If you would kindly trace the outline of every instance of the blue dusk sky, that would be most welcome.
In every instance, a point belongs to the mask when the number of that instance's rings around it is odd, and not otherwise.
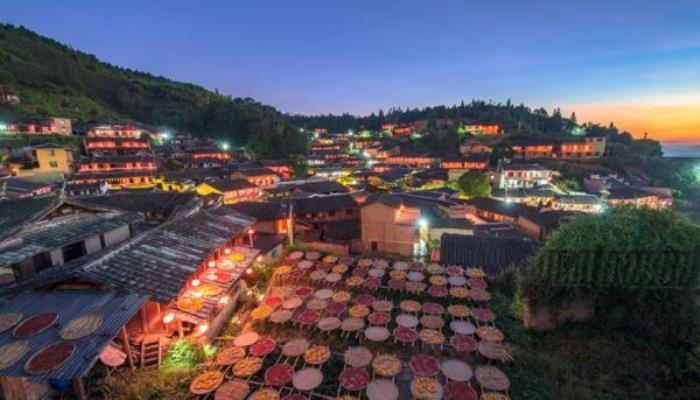
[[[659,0],[611,1],[410,1],[339,1],[325,0],[183,1],[6,0],[1,7],[0,21],[20,25],[92,54],[110,63],[197,84],[235,96],[251,97],[290,113],[368,113],[382,108],[450,104],[469,99],[522,102],[532,107],[561,107],[566,114],[576,110],[579,119],[605,123],[612,121],[639,136],[645,132],[665,141],[700,141],[700,1],[663,1]]]

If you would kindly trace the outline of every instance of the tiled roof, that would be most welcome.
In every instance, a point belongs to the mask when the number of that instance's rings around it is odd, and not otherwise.
[[[155,171],[151,169],[132,169],[124,171],[90,171],[80,172],[74,175],[73,180],[95,179],[107,179],[114,178],[131,177],[135,177],[154,176]]]
[[[320,196],[316,197],[298,198],[291,200],[294,208],[294,213],[313,213],[335,211],[346,209],[357,208],[358,205],[350,194],[338,194],[336,195]]]
[[[564,195],[556,196],[556,202],[566,204],[578,204],[595,205],[600,204],[600,200],[597,196],[593,195],[583,194],[578,194],[574,195]]]
[[[442,234],[440,249],[440,257],[441,263],[451,265],[460,265],[464,267],[481,267],[489,274],[498,274],[511,265],[520,266],[526,265],[528,258],[536,252],[538,248],[536,242],[529,240],[471,236],[455,234]]]
[[[276,173],[275,172],[268,168],[262,167],[258,168],[249,168],[239,169],[235,171],[245,176],[260,176],[273,175]]]
[[[4,186],[6,191],[20,194],[23,193],[30,193],[36,190],[52,186],[47,183],[36,182],[25,179],[14,177],[10,178],[0,179],[0,189]]]
[[[258,221],[270,221],[286,217],[288,213],[287,202],[259,202],[245,201],[234,204],[225,206],[234,210],[240,213],[251,217]]]
[[[526,219],[539,226],[549,229],[553,229],[559,227],[563,219],[574,217],[577,213],[568,211],[548,210],[541,211],[531,211],[523,213],[520,217]]]
[[[521,204],[510,202],[484,197],[478,197],[465,201],[465,204],[475,207],[477,210],[486,211],[515,218],[528,211],[536,211],[538,208]]]
[[[141,192],[137,193],[131,192],[125,192],[108,195],[79,197],[73,199],[78,202],[118,209],[143,213],[156,213],[168,216],[172,214],[179,209],[192,207],[196,201],[196,194],[193,192]]]
[[[0,247],[0,265],[10,265],[41,253],[66,245],[76,243],[92,236],[101,234],[129,224],[137,222],[143,219],[140,215],[133,213],[107,212],[94,214],[83,213],[35,224],[19,233],[11,239],[4,242]]]
[[[222,192],[233,191],[248,189],[257,188],[257,186],[251,183],[245,179],[225,179],[221,180],[211,180],[204,182],[214,188]]]
[[[20,312],[26,317],[40,313],[53,312],[58,314],[58,321],[54,326],[28,339],[28,351],[16,362],[2,371],[2,375],[8,377],[24,377],[36,382],[44,382],[54,379],[68,380],[84,376],[96,363],[102,351],[114,337],[118,335],[120,330],[138,311],[148,298],[142,295],[111,292],[78,291],[62,292],[42,292],[26,291],[18,295],[0,298],[0,309],[7,313]],[[75,350],[71,357],[58,367],[44,374],[32,375],[25,373],[24,367],[29,358],[46,346],[63,341],[58,334],[60,328],[76,317],[93,313],[102,316],[102,322],[95,332],[74,342]],[[16,341],[10,329],[0,334],[0,346]]]
[[[631,187],[621,187],[619,188],[614,188],[608,189],[608,198],[611,199],[621,200],[634,199],[644,198],[649,197],[655,194]]]
[[[83,269],[82,276],[99,283],[109,284],[118,288],[152,296],[156,300],[167,303],[176,298],[183,286],[197,270],[202,263],[219,248],[248,228],[254,221],[223,207],[209,210],[201,209],[186,216],[170,221],[135,238],[96,261],[88,263]]]
[[[0,241],[18,231],[25,225],[38,219],[60,204],[60,198],[56,195],[47,195],[49,196],[34,197],[29,199],[13,200],[0,200]]]
[[[349,189],[343,185],[335,181],[321,181],[317,182],[310,182],[299,185],[295,189],[305,192],[320,194],[343,193],[349,192]]]

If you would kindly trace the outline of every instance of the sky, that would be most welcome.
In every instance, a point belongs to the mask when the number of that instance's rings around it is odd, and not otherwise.
[[[537,1],[405,0],[306,1],[124,0],[107,2],[90,0],[5,0],[0,10],[0,21],[25,26],[111,63],[201,85],[237,97],[251,97],[290,113],[369,113],[383,108],[450,104],[477,99],[521,103],[531,107],[560,108],[567,115],[576,110],[578,120],[614,124],[641,137],[644,133],[666,142],[700,142],[700,0]]]

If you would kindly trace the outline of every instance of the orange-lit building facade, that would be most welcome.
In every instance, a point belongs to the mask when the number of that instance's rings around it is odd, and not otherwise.
[[[517,145],[512,146],[514,153],[514,158],[519,159],[533,159],[544,158],[567,159],[586,159],[604,157],[606,150],[606,137],[586,137],[583,141],[567,142],[559,144],[539,144]]]
[[[428,167],[436,164],[437,158],[426,155],[403,155],[399,154],[390,156],[386,159],[386,163],[392,165],[399,165],[413,167]]]
[[[462,158],[445,158],[441,161],[440,166],[441,168],[451,170],[449,169],[472,170],[484,170],[488,167],[489,163],[489,157],[464,157]]]
[[[78,172],[98,172],[117,171],[144,170],[148,170],[155,171],[157,167],[155,157],[148,155],[144,156],[123,156],[119,157],[101,156],[96,156],[91,159],[81,161],[78,168]]]
[[[278,175],[272,170],[268,168],[249,168],[235,171],[231,174],[231,178],[242,178],[255,185],[261,188],[268,188],[275,187],[279,183],[280,179]]]
[[[397,125],[392,128],[392,136],[398,137],[411,135],[414,131],[414,130],[413,126],[409,125]]]
[[[467,123],[463,125],[463,129],[467,132],[472,134],[489,135],[496,135],[501,132],[499,124],[494,123],[479,123],[476,122],[472,123]]]
[[[143,133],[150,133],[150,132],[134,125],[128,124],[98,124],[89,126],[84,135],[88,137],[112,137],[129,138],[140,138]]]
[[[99,137],[89,137],[84,139],[84,147],[87,154],[96,154],[94,153],[121,155],[132,154],[150,150],[150,144],[148,140],[136,138]]]
[[[68,118],[64,118],[48,117],[46,118],[34,118],[10,123],[7,127],[9,132],[17,133],[36,134],[57,135],[68,136],[72,134],[72,121]]]

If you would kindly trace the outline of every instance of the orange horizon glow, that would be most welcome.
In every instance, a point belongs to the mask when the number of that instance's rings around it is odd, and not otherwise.
[[[638,101],[631,100],[616,102],[587,103],[572,105],[570,109],[575,111],[579,122],[589,121],[607,125],[612,121],[619,129],[629,131],[634,137],[639,138],[643,137],[645,132],[653,139],[665,142],[694,143],[700,142],[700,95],[677,95],[679,96],[650,98]]]

